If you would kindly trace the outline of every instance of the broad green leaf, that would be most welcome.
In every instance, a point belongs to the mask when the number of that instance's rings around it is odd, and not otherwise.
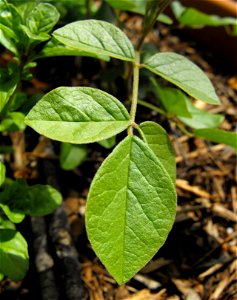
[[[6,169],[4,164],[0,161],[0,188],[3,183],[4,183],[5,179]]]
[[[2,131],[6,131],[10,132],[15,131],[22,131],[24,130],[26,126],[24,122],[25,116],[23,113],[19,112],[11,112],[13,113],[9,113],[6,118],[5,117],[1,123],[0,121],[0,132]]]
[[[13,206],[16,209],[32,216],[43,216],[53,212],[62,202],[62,197],[61,195],[57,190],[52,187],[48,185],[42,185],[38,184],[30,187],[28,187],[28,190],[25,198],[23,202],[23,200],[13,204]]]
[[[196,65],[186,58],[180,55],[174,53],[168,52],[163,53],[159,53],[149,58],[144,64],[145,67],[168,81],[179,87],[192,97],[199,99],[207,103],[214,104],[219,104],[220,102],[210,81],[203,71]]]
[[[224,120],[224,116],[219,114],[213,114],[203,110],[201,110],[195,107],[190,100],[186,98],[186,104],[188,108],[189,114],[190,112],[191,117],[184,117],[180,116],[177,112],[178,117],[182,122],[190,127],[195,129],[210,128],[214,128],[219,126]]]
[[[109,149],[113,147],[115,145],[116,141],[116,136],[112,136],[112,137],[105,140],[99,141],[98,143],[105,148]]]
[[[28,269],[29,263],[28,250],[27,243],[21,234],[15,230],[9,229],[0,229],[0,273],[5,275],[16,281],[23,279]]]
[[[19,219],[15,220],[17,214],[22,215],[22,219],[24,214],[28,214],[34,216],[42,216],[50,213],[60,205],[62,201],[62,198],[59,192],[53,188],[47,185],[34,185],[30,187],[26,185],[25,181],[17,180],[12,184],[6,187],[6,188],[0,195],[0,204],[2,208],[11,221],[15,222],[19,222]]]
[[[1,274],[0,272],[0,280],[1,282],[4,278],[4,274]]]
[[[2,111],[4,107],[7,103],[8,102],[10,97],[14,92],[17,86],[19,79],[19,74],[15,66],[11,65],[7,70],[3,69],[0,69],[0,112]]]
[[[144,15],[145,13],[146,8],[147,0],[125,0],[121,1],[109,0],[105,0],[106,2],[114,8],[116,9],[128,11]],[[157,20],[164,23],[169,25],[173,23],[172,19],[168,16],[162,13],[158,16]]]
[[[87,145],[77,145],[66,143],[61,143],[60,152],[60,165],[62,169],[67,170],[72,170],[79,166],[87,157],[88,150],[86,146]]]
[[[164,128],[154,122],[147,121],[140,124],[139,127],[141,129],[145,141],[161,162],[170,176],[174,184],[175,184],[176,176],[176,168],[175,153],[171,143],[168,135]]]
[[[69,47],[82,51],[93,53],[96,55],[103,55],[117,58],[122,60],[129,61],[133,61],[135,56],[134,49],[131,43],[127,37],[120,29],[113,25],[109,23],[103,21],[93,20],[87,20],[83,21],[79,21],[71,23],[65,26],[54,31],[53,36],[62,43],[67,45]]]
[[[45,95],[33,108],[26,117],[25,122],[39,133],[53,139],[63,142],[78,144],[84,144],[99,141],[110,137],[124,130],[128,127],[130,122],[128,113],[124,106],[114,97],[98,89],[85,87],[62,87],[54,90]]]
[[[236,25],[237,21],[237,19],[236,18],[228,17],[218,17],[220,16],[206,14],[194,8],[190,7],[186,7],[182,6],[180,2],[176,1],[175,0],[172,4],[172,9],[174,13],[176,18],[177,18],[181,25],[188,26],[196,28],[201,28],[205,26],[221,26],[232,25]]]
[[[63,44],[56,40],[57,39],[52,38],[44,47],[41,52],[37,55],[37,58],[51,57],[58,56],[86,56],[93,57],[107,61],[109,60],[109,57],[104,55],[99,55],[96,53],[91,53],[87,51],[83,51],[75,49],[76,48],[71,48],[67,45]]]
[[[191,117],[191,115],[189,111],[188,110],[186,101],[187,99],[186,95],[179,90],[175,88],[167,87],[163,86],[156,81],[155,78],[151,78],[151,79],[155,92],[159,99],[164,109],[169,113],[174,114],[172,115],[177,115],[185,117]]]
[[[93,181],[89,193],[86,212],[86,225],[88,236],[94,250],[100,259],[119,284],[125,283],[149,261],[165,241],[174,221],[176,206],[176,195],[174,186],[170,177],[160,161],[149,147],[143,141],[133,136],[129,136],[120,143],[102,164]]]
[[[237,133],[235,132],[228,132],[223,130],[217,129],[211,129],[207,128],[209,129],[198,129],[194,130],[194,135],[214,142],[228,145],[232,147],[237,151]]]

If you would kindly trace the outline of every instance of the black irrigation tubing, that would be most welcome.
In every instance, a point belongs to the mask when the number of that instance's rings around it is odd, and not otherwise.
[[[59,267],[58,272],[61,272],[60,277],[61,277],[60,286],[63,290],[62,291],[60,287],[60,294],[64,294],[62,299],[69,300],[80,300],[85,299],[85,291],[81,277],[81,268],[80,263],[78,259],[78,253],[72,241],[69,224],[67,218],[64,208],[63,204],[55,210],[51,216],[50,219],[48,230],[49,237],[55,252],[57,262]],[[57,170],[55,165],[53,161],[47,160],[43,160],[44,172],[47,179],[47,183],[54,187],[60,192],[60,189],[57,178]]]
[[[41,300],[59,300],[59,295],[58,290],[55,282],[55,278],[53,270],[54,263],[53,259],[49,253],[48,248],[47,235],[45,221],[44,217],[31,217],[31,226],[34,238],[34,243],[35,263],[39,278],[39,282],[41,290]]]

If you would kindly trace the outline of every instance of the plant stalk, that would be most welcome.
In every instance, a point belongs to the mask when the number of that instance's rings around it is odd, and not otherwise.
[[[148,103],[142,100],[138,100],[138,104],[142,106],[146,107],[158,113],[167,117],[167,115],[165,111],[150,103]]]
[[[128,135],[133,135],[133,130],[132,125],[135,121],[136,112],[137,108],[138,96],[139,78],[140,60],[140,54],[139,52],[135,52],[135,60],[133,64],[133,83],[132,98],[132,102],[130,112],[130,119],[131,125],[128,129]]]

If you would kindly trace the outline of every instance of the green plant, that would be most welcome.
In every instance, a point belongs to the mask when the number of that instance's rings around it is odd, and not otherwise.
[[[220,16],[206,14],[192,7],[186,7],[182,5],[179,1],[173,1],[171,5],[172,10],[180,26],[183,27],[187,26],[193,28],[202,28],[205,26],[211,26],[215,27],[219,26],[223,26],[225,27],[227,32],[233,35],[236,35],[237,19],[232,17],[218,17]],[[232,29],[229,28],[232,27]]]
[[[29,58],[31,50],[41,42],[47,40],[50,36],[47,34],[57,21],[59,16],[55,8],[46,4],[37,6],[33,4],[22,5],[19,11],[13,6],[4,1],[0,1],[0,42],[14,54],[14,59],[8,64],[7,68],[0,68],[0,132],[7,132],[22,131],[25,129],[24,120],[25,115],[22,111],[17,111],[26,104],[27,98],[19,89],[22,80],[28,80],[32,77],[29,69],[34,65]],[[28,253],[28,246],[26,241],[19,231],[17,231],[15,224],[22,222],[26,215],[37,216],[42,216],[50,213],[61,204],[62,198],[59,192],[50,186],[44,185],[38,185],[28,186],[24,179],[17,179],[16,181],[6,180],[6,167],[0,160],[0,280],[6,275],[14,280],[21,280],[25,275],[27,271],[29,262]],[[34,22],[38,15],[43,14],[50,8],[51,9],[47,21],[39,23]]]
[[[14,224],[22,222],[26,215],[37,216],[42,216],[51,213],[55,208],[61,204],[62,199],[60,194],[52,187],[45,185],[38,185],[28,186],[24,179],[19,179],[13,182],[3,184],[5,181],[5,168],[4,164],[0,162],[0,209],[1,207],[0,216],[0,279],[5,275],[15,280],[21,280],[25,275],[28,268],[28,254],[27,243],[21,233],[17,231]]]
[[[223,142],[235,147],[235,134],[215,129],[223,120],[222,116],[209,114],[196,109],[186,94],[207,103],[217,105],[219,100],[209,79],[199,68],[186,58],[174,53],[158,53],[147,58],[141,62],[141,51],[144,40],[160,13],[170,0],[147,1],[143,32],[135,49],[125,34],[117,27],[104,21],[92,20],[79,21],[71,23],[54,31],[51,38],[49,33],[58,18],[55,8],[47,4],[32,5],[32,9],[38,11],[41,7],[44,13],[29,14],[35,18],[32,22],[27,21],[27,15],[22,13],[27,9],[27,5],[21,5],[17,8],[1,0],[0,4],[13,17],[7,22],[2,15],[4,21],[0,29],[3,37],[2,44],[15,55],[14,63],[8,66],[5,85],[11,87],[0,91],[4,100],[1,110],[2,122],[11,116],[11,108],[15,107],[15,97],[19,97],[17,90],[20,80],[31,78],[29,69],[34,63],[35,59],[60,55],[72,55],[89,56],[106,60],[113,58],[121,60],[133,69],[133,79],[130,111],[115,97],[99,89],[87,87],[59,87],[44,95],[30,111],[25,118],[25,124],[31,127],[40,134],[63,143],[60,160],[62,167],[69,170],[79,164],[87,156],[84,144],[98,142],[109,148],[115,141],[114,136],[127,130],[127,135],[115,148],[102,164],[91,185],[86,210],[86,225],[88,236],[94,250],[108,270],[120,284],[129,280],[140,268],[144,266],[164,243],[175,219],[176,202],[175,181],[175,157],[168,135],[160,125],[150,121],[139,124],[135,122],[137,104],[149,107],[168,117],[186,134],[200,136],[219,142]],[[160,107],[138,99],[140,68],[151,72],[151,87],[159,102]],[[185,94],[176,89],[162,86],[156,79],[155,74],[183,90]],[[43,26],[46,31],[34,26],[49,18],[51,23]],[[36,46],[47,40],[39,52]],[[15,185],[21,188],[23,183],[17,181]],[[186,129],[185,125],[195,129],[191,132]],[[67,163],[68,152],[73,158]],[[16,27],[19,31],[16,37]],[[200,123],[204,115],[205,119]]]

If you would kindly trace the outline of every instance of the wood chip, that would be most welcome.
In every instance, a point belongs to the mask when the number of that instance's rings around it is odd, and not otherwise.
[[[225,208],[222,204],[216,203],[212,206],[212,208],[213,212],[219,216],[228,220],[235,222],[237,222],[237,215],[233,212]]]
[[[148,289],[144,289],[128,297],[123,299],[124,300],[163,300],[167,299],[166,294],[166,290],[164,289],[157,293],[151,293]]]
[[[187,191],[197,195],[204,198],[211,198],[211,195],[207,192],[201,189],[200,187],[196,186],[191,186],[188,182],[188,181],[181,179],[177,179],[176,182],[176,186]]]
[[[199,275],[198,278],[201,280],[208,276],[209,276],[218,270],[224,265],[220,263],[218,263],[212,266],[204,272]]]

